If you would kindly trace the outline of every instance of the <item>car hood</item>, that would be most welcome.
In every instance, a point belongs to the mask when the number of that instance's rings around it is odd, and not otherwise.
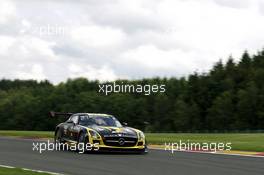
[[[137,133],[135,129],[130,127],[113,127],[97,126],[93,126],[90,128],[98,132],[101,136],[106,137],[122,137],[120,136],[125,137],[137,137]]]

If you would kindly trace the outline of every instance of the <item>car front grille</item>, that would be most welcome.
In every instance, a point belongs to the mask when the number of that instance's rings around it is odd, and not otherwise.
[[[137,138],[133,137],[104,137],[104,139],[103,140],[105,145],[110,146],[126,147],[131,147],[136,145],[137,143]]]

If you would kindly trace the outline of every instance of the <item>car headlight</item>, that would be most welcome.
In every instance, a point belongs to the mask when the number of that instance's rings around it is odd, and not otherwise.
[[[139,140],[144,140],[145,138],[145,137],[144,133],[140,131],[138,134],[139,136]]]
[[[91,130],[89,130],[89,132],[92,138],[95,139],[100,139],[100,135],[95,131]]]

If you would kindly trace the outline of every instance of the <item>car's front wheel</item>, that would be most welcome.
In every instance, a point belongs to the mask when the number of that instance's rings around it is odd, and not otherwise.
[[[83,132],[81,132],[78,139],[78,145],[77,145],[79,153],[80,152],[86,152],[91,150],[85,148],[88,148],[86,147],[89,142],[88,136],[87,133]]]

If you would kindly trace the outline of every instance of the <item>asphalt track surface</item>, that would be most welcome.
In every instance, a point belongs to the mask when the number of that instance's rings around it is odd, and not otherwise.
[[[98,154],[81,154],[69,151],[47,151],[41,154],[36,151],[32,151],[33,147],[32,144],[33,140],[16,139],[3,137],[0,137],[0,164],[18,167],[61,173],[65,174],[82,175],[86,174],[93,175],[133,175],[137,174],[148,175],[264,175],[264,158],[250,157],[246,157],[226,155],[207,154],[197,153],[177,152],[173,154],[166,151],[158,150],[150,150],[148,154],[143,155],[133,154],[108,154],[104,153]]]

